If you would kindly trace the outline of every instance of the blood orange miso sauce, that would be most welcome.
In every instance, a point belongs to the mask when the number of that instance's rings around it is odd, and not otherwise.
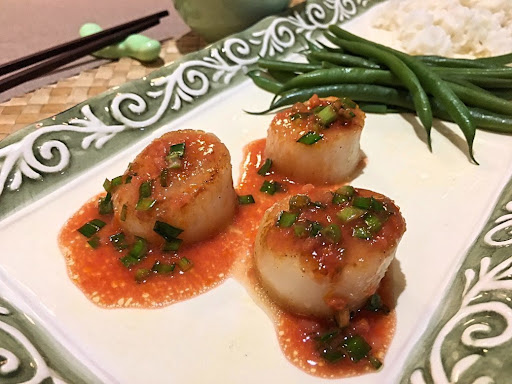
[[[278,200],[302,192],[305,186],[288,179],[271,169],[267,172],[259,171],[265,163],[264,153],[265,143],[264,138],[246,145],[242,172],[237,190],[239,196],[252,195],[256,203],[240,205],[232,223],[213,238],[201,242],[183,246],[176,252],[166,252],[150,246],[146,257],[134,267],[128,268],[119,261],[127,252],[126,248],[113,246],[112,236],[121,233],[110,215],[98,215],[98,196],[89,201],[69,219],[60,233],[59,242],[66,261],[69,277],[95,305],[107,308],[137,307],[142,308],[154,308],[168,305],[191,298],[215,287],[229,277],[234,277],[242,283],[259,303],[263,305],[275,323],[278,339],[284,354],[291,363],[309,374],[327,378],[338,378],[372,372],[376,369],[368,358],[362,358],[356,362],[347,355],[343,346],[354,334],[362,337],[371,348],[371,357],[382,361],[394,333],[395,315],[393,309],[392,278],[385,276],[378,290],[384,308],[391,308],[389,313],[363,309],[354,314],[349,326],[340,333],[334,321],[321,320],[297,316],[283,310],[270,300],[260,285],[254,269],[252,255],[254,242],[261,218],[266,210]],[[87,238],[77,231],[84,224],[99,218],[106,224],[97,233],[96,248],[91,247]],[[172,272],[162,274],[150,272],[156,262],[167,265],[176,265]],[[192,267],[183,271],[177,266],[182,257],[188,259]],[[136,274],[141,270],[148,271],[141,278]],[[261,188],[268,191],[276,190],[273,194],[262,192]],[[125,240],[129,243],[134,240],[127,236]]]

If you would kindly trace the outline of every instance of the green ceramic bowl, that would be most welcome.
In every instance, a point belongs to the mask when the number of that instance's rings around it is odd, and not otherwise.
[[[212,42],[228,35],[242,30],[253,24],[259,20],[269,15],[281,12],[289,6],[291,0],[174,0],[174,6],[191,29],[199,33],[207,41]]]

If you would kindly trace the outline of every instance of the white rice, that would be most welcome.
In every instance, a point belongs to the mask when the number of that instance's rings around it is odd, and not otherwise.
[[[512,0],[388,0],[382,7],[382,11],[374,21],[374,27],[390,31],[393,37],[401,43],[403,49],[412,54],[439,55],[453,57],[481,57],[504,54],[512,52]]]

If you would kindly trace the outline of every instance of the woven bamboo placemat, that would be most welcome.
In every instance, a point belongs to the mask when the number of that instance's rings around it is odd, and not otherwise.
[[[144,76],[158,68],[173,61],[190,52],[196,51],[206,45],[203,39],[192,31],[177,40],[168,40],[163,43],[160,59],[150,64],[142,64],[138,61],[128,58],[122,58],[117,61],[104,64],[94,69],[87,70],[75,76],[68,78],[0,104],[0,140],[12,133],[32,123],[57,114],[77,104],[110,88]]]

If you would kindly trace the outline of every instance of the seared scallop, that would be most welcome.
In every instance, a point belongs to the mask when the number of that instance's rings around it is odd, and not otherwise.
[[[348,322],[349,313],[361,307],[371,295],[375,293],[394,256],[398,244],[405,230],[405,223],[398,208],[389,198],[371,191],[344,186],[335,191],[316,191],[283,199],[266,211],[259,228],[255,243],[255,263],[262,286],[273,299],[284,308],[298,314],[319,317],[337,316],[344,323]]]
[[[233,187],[230,155],[227,148],[215,135],[201,131],[182,130],[168,133],[150,143],[135,159],[129,166],[124,175],[122,184],[114,188],[112,195],[115,218],[124,232],[145,239],[150,242],[159,243],[177,237],[185,242],[195,242],[211,237],[231,222],[236,208],[236,194]]]
[[[275,168],[294,180],[303,182],[332,184],[346,181],[353,175],[362,159],[362,153],[360,147],[360,137],[364,123],[365,115],[352,100],[333,97],[321,99],[314,95],[307,103],[297,103],[287,110],[277,113],[268,129],[265,156],[271,159]]]

